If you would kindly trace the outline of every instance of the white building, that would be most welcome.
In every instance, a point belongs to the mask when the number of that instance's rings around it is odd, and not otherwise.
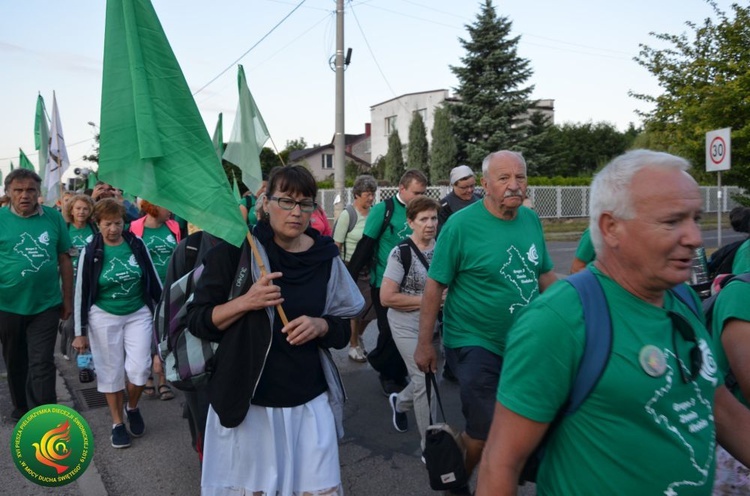
[[[393,129],[397,130],[405,153],[408,147],[408,134],[413,114],[420,113],[425,124],[428,143],[431,147],[431,134],[434,123],[435,110],[445,102],[460,102],[460,97],[450,97],[447,89],[433,90],[406,94],[371,106],[371,164],[377,163],[388,151],[388,139]],[[554,99],[544,99],[536,102],[534,109],[550,116],[551,122],[554,123]]]

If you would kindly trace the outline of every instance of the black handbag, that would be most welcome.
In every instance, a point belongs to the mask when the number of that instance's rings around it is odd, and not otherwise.
[[[434,387],[440,413],[443,419],[443,423],[437,422],[433,423],[431,405],[430,408],[429,425],[426,429],[425,440],[425,448],[423,454],[429,475],[430,487],[434,490],[451,490],[464,488],[468,482],[468,476],[465,466],[465,453],[459,433],[447,424],[434,373],[426,373],[425,377],[428,406],[431,400],[431,388]]]

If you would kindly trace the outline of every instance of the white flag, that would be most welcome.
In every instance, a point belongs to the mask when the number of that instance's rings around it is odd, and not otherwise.
[[[59,199],[62,176],[68,168],[70,164],[66,148],[56,100],[55,94],[53,91],[53,106],[51,118],[51,125],[49,134],[50,138],[48,153],[48,159],[44,176],[43,192],[45,204],[52,205]]]

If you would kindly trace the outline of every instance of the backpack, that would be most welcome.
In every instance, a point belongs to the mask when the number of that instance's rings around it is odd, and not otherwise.
[[[412,248],[427,271],[429,269],[430,265],[422,253],[414,243],[410,237],[398,245],[400,253],[401,261],[404,270],[404,274],[400,283],[400,289],[403,290],[408,273],[412,263]]]
[[[713,279],[720,274],[727,274],[732,272],[732,268],[736,254],[739,248],[747,239],[743,239],[724,245],[712,254],[708,263],[708,272],[709,280]]]
[[[376,248],[382,236],[389,226],[393,232],[393,226],[390,225],[390,221],[393,215],[395,208],[395,201],[393,196],[385,200],[385,210],[383,222],[377,238],[372,238],[368,236],[363,236],[358,243],[352,257],[349,262],[348,269],[351,276],[356,281],[360,273],[366,267],[371,266],[376,255]]]
[[[194,391],[206,385],[213,371],[213,362],[219,343],[197,337],[187,327],[186,321],[188,304],[193,301],[195,289],[204,269],[202,263],[164,289],[162,296],[154,312],[154,337],[160,357],[163,361],[166,378],[178,389],[186,391]],[[236,298],[241,292],[243,285],[241,281],[245,279],[249,266],[247,251],[243,249],[235,277],[236,283],[231,286],[229,300]],[[192,249],[186,252],[186,259],[195,264],[197,256],[197,246],[192,244]]]
[[[355,207],[351,203],[343,209],[348,213],[349,222],[348,223],[346,234],[347,235],[353,230],[357,222],[358,218],[358,214]],[[342,244],[342,251],[341,255],[342,259],[345,258],[346,252],[346,240],[345,238]],[[334,223],[333,232],[335,233],[340,219],[340,215]]]
[[[576,412],[585,401],[600,379],[608,363],[612,345],[612,327],[608,304],[600,283],[593,272],[587,268],[564,279],[575,288],[582,304],[585,327],[585,338],[584,351],[569,396],[554,418],[541,443],[529,457],[522,471],[519,483],[534,482],[543,457],[546,444],[554,430],[564,418]],[[691,295],[687,285],[681,284],[669,291],[690,308],[696,315],[700,315],[700,310]]]

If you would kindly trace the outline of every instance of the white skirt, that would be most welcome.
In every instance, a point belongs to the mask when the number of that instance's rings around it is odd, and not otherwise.
[[[247,495],[280,496],[319,495],[342,496],[337,437],[333,414],[328,402],[327,393],[323,393],[305,404],[289,408],[274,408],[251,405],[242,423],[235,428],[222,427],[215,411],[210,406],[206,425],[201,484],[203,496]]]

